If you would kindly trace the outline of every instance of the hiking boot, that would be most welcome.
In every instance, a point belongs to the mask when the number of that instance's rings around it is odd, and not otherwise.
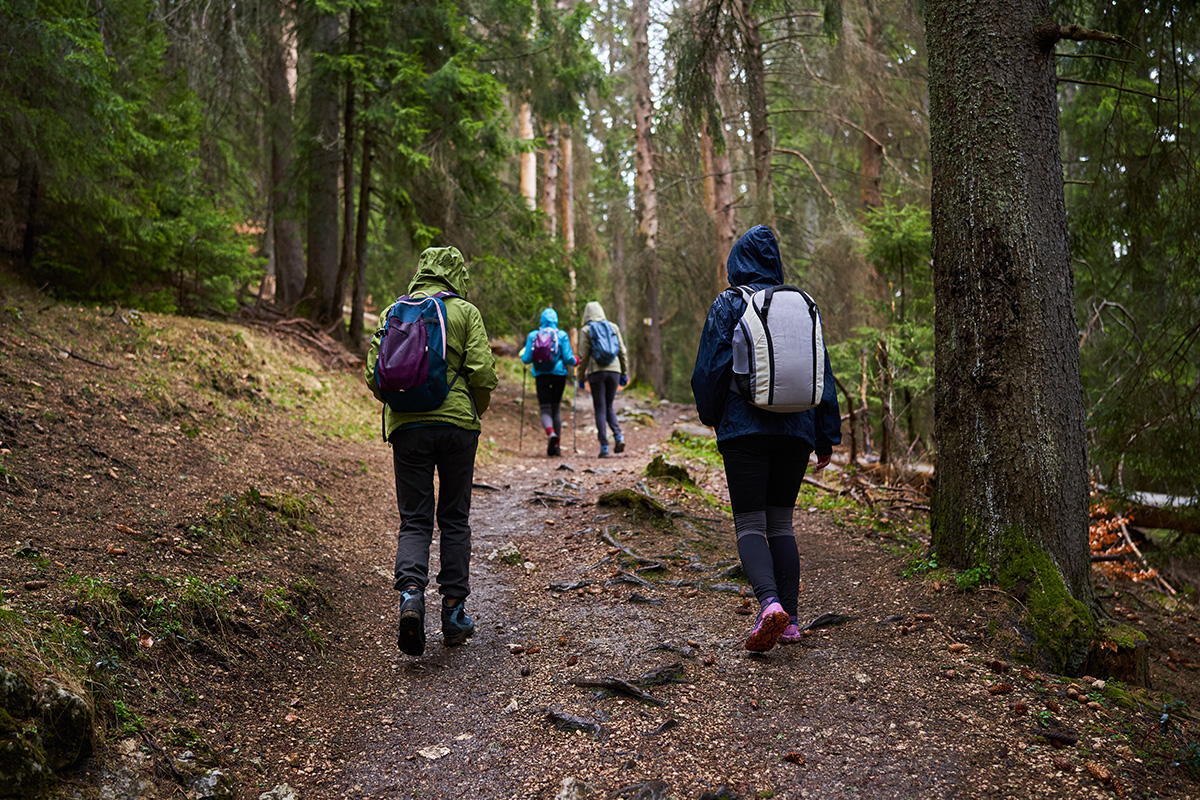
[[[804,638],[796,622],[789,622],[777,640],[777,644],[784,645],[797,644]]]
[[[773,648],[775,644],[790,622],[789,616],[777,601],[771,601],[759,614],[755,624],[745,642],[745,649],[754,652],[766,652]]]
[[[402,599],[400,607],[400,616],[397,643],[401,651],[409,655],[418,656],[424,653],[426,640],[424,628],[425,605],[424,600],[424,592],[416,587],[409,587],[402,592]]]
[[[598,458],[609,458],[609,450],[608,445],[602,445],[599,453]]]
[[[466,614],[463,601],[460,601],[453,606],[447,606],[443,604],[441,613],[442,625],[445,646],[451,647],[463,644],[465,640],[474,634],[475,628],[473,619]]]
[[[625,449],[625,440],[622,435],[618,435],[615,440],[615,447],[614,451],[618,454],[623,452]]]
[[[559,444],[559,435],[555,433],[548,434],[547,443],[547,456],[554,456],[559,455],[560,451]]]

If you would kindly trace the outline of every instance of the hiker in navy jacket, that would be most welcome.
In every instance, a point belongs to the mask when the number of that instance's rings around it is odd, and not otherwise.
[[[821,403],[812,410],[795,413],[778,413],[753,406],[732,388],[732,334],[747,305],[738,292],[725,290],[713,301],[703,329],[691,384],[701,423],[716,429],[718,448],[723,456],[741,561],[760,603],[760,613],[744,646],[751,651],[767,651],[777,642],[789,644],[800,640],[798,625],[799,561],[792,521],[795,503],[810,454],[816,453],[815,471],[828,465],[833,446],[841,442],[840,420],[835,383],[827,352],[823,354],[825,375]],[[756,290],[785,283],[778,243],[769,227],[758,224],[736,241],[727,262],[729,284]]]
[[[521,352],[521,361],[532,366],[540,410],[541,424],[547,436],[547,456],[556,456],[560,454],[561,422],[560,406],[570,368],[578,365],[578,360],[573,354],[568,333],[558,329],[558,317],[554,308],[545,308],[540,315],[539,328],[529,332],[525,346]],[[534,347],[538,332],[544,329],[552,330],[558,339],[553,361],[534,361]]]

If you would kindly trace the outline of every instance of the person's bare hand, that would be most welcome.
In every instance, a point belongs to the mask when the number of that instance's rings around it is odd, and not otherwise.
[[[812,469],[816,472],[823,470],[830,462],[831,454],[826,454],[817,456],[817,460]]]

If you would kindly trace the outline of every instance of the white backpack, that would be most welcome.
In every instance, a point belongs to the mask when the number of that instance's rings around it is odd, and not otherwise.
[[[733,368],[732,388],[755,407],[774,412],[791,413],[812,409],[820,403],[824,388],[824,345],[819,311],[816,303],[808,294],[792,285],[778,285],[756,291],[734,286],[746,302],[746,309],[734,329],[732,346]]]

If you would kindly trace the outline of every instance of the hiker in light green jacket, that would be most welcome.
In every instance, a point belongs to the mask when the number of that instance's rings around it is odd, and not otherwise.
[[[448,290],[459,296],[445,298],[447,375],[458,375],[441,407],[426,412],[398,412],[384,404],[384,434],[392,446],[398,507],[401,517],[394,573],[394,588],[402,592],[398,644],[405,653],[419,656],[425,648],[424,600],[435,517],[440,534],[441,571],[436,575],[442,600],[442,631],[446,646],[459,645],[474,633],[474,623],[463,607],[470,590],[469,579],[471,536],[469,517],[474,464],[481,415],[486,411],[498,379],[483,320],[477,308],[465,299],[468,275],[462,254],[454,247],[427,248],[420,256],[416,273],[406,293],[413,296],[428,296]],[[388,313],[382,313],[366,361],[365,380],[374,395],[383,401],[373,374]],[[436,468],[440,486],[435,496],[434,479]]]

